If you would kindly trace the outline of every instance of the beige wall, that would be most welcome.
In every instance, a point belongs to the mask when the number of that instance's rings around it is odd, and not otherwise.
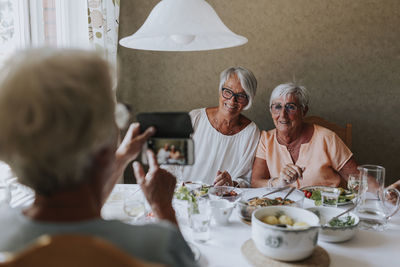
[[[135,112],[189,110],[200,107],[216,105],[219,73],[228,66],[241,65],[251,69],[257,77],[259,84],[254,107],[246,115],[257,123],[261,129],[270,129],[274,126],[266,108],[271,90],[277,85],[295,78],[308,88],[311,93],[310,114],[315,114],[342,125],[348,122],[353,124],[353,151],[359,163],[381,164],[387,168],[387,182],[400,177],[400,75],[400,0],[208,0],[224,22],[231,30],[248,38],[249,42],[241,47],[201,52],[157,52],[133,50],[119,47],[120,67],[120,81],[117,98],[132,105]],[[124,37],[136,31],[142,24],[157,0],[121,0],[120,36]]]

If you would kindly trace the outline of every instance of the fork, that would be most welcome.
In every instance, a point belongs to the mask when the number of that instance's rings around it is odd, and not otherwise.
[[[287,189],[291,187],[288,184],[287,186],[281,187],[277,189],[267,193],[261,196],[264,197],[265,197],[271,194],[279,192]],[[248,201],[258,198],[257,196],[255,197],[251,197],[253,198],[248,199]],[[291,193],[290,191],[289,193]]]
[[[292,187],[286,195],[284,196],[283,201],[285,201],[290,194],[297,188],[293,187]]]

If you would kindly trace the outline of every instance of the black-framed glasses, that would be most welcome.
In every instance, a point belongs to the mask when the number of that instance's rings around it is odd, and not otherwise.
[[[294,103],[286,103],[284,107],[285,111],[289,114],[293,114],[296,113],[299,107]],[[274,114],[278,114],[282,111],[283,107],[282,104],[278,103],[276,104],[272,104],[270,108],[272,113]]]
[[[229,100],[230,99],[233,97],[235,98],[238,103],[245,104],[247,103],[248,99],[248,98],[247,94],[241,93],[235,93],[231,90],[227,88],[222,88],[222,95],[224,98]]]

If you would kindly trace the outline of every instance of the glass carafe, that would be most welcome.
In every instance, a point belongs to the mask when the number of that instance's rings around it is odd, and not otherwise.
[[[358,168],[360,172],[360,178],[359,197],[356,210],[358,215],[360,218],[360,229],[381,231],[386,229],[388,222],[393,215],[399,209],[400,195],[399,191],[395,189],[390,189],[384,188],[385,174],[385,167],[374,165],[363,165]]]

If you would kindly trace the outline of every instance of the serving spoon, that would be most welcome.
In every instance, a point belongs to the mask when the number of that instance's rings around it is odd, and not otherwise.
[[[358,205],[354,205],[343,212],[331,218],[328,222],[323,225],[323,226],[327,226],[327,225],[329,226],[331,222],[337,219],[343,215],[353,210]]]

